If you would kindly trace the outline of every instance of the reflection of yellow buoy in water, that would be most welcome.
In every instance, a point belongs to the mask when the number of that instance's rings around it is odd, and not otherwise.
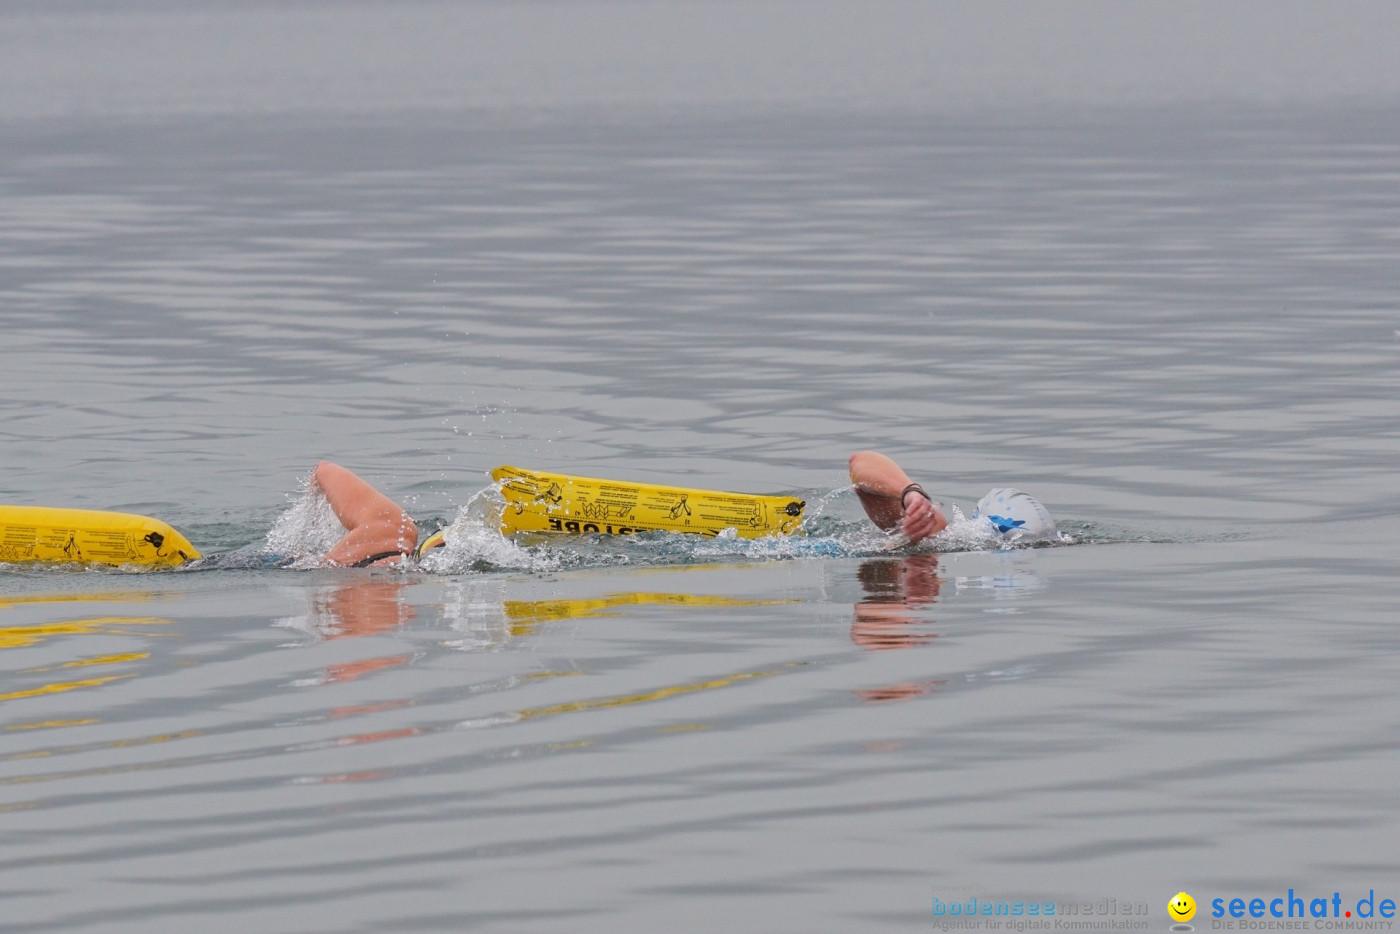
[[[626,609],[641,606],[687,610],[761,607],[802,603],[798,598],[755,598],[709,594],[629,591],[579,597],[532,600],[506,599],[504,580],[471,579],[447,584],[442,614],[454,630],[464,634],[465,638],[445,643],[453,647],[469,650],[499,648],[514,639],[531,636],[539,626],[570,620],[629,615]]]
[[[791,496],[766,496],[692,489],[537,472],[502,465],[490,474],[501,486],[506,503],[500,526],[505,534],[517,532],[627,534],[645,531],[661,531],[695,533],[712,536],[732,527],[742,539],[795,532],[801,525],[804,501]]]
[[[113,616],[61,621],[15,626],[0,626],[0,649],[20,648],[32,646],[50,638],[72,635],[129,635],[144,634],[139,630],[132,631],[129,627],[142,626],[167,625],[173,623],[169,619],[150,617],[141,618]]]
[[[93,603],[113,602],[128,603],[150,602],[153,597],[150,591],[85,591],[74,593],[13,595],[0,596],[0,609],[39,604],[84,602]]]
[[[656,605],[692,607],[745,607],[784,604],[799,601],[780,599],[762,600],[691,594],[629,592],[604,595],[596,598],[531,601],[502,601],[502,607],[509,623],[512,636],[521,636],[531,631],[535,624],[585,617],[607,615],[609,611],[622,606]]]
[[[52,637],[71,635],[115,634],[136,634],[128,627],[170,624],[171,620],[158,618],[99,617],[88,619],[59,621],[32,625],[0,627],[0,649],[21,648],[32,646]],[[76,680],[52,682],[29,688],[0,692],[0,702],[19,700],[100,686],[135,676],[134,674],[96,675]],[[39,668],[27,669],[26,673],[44,673],[58,670],[124,664],[150,657],[146,652],[126,652],[64,662]]]
[[[43,507],[0,505],[0,562],[95,564],[113,566],[133,565],[155,567],[172,567],[200,557],[200,553],[178,532],[160,520],[140,515],[101,511]]]

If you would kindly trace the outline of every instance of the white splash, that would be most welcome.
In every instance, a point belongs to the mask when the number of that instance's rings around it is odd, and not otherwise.
[[[266,552],[293,559],[292,567],[313,567],[319,565],[323,557],[347,531],[334,513],[329,502],[312,481],[312,476],[309,472],[302,481],[300,492],[289,497],[292,505],[277,518],[267,533],[264,547]]]
[[[428,551],[421,559],[420,566],[425,571],[438,574],[462,573],[487,569],[515,569],[535,571],[547,571],[558,567],[560,559],[550,551],[523,547],[500,532],[500,517],[504,504],[499,484],[493,484],[473,495],[450,526],[444,530],[444,546]]]

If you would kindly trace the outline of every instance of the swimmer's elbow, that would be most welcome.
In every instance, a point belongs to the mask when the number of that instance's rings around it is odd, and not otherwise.
[[[865,471],[866,466],[872,457],[876,456],[875,452],[862,450],[851,454],[848,460],[848,468],[849,474],[853,482],[859,482],[859,479]]]

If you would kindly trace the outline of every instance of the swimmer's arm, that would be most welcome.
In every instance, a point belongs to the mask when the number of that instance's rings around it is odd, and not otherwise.
[[[897,529],[912,543],[938,533],[946,527],[946,519],[926,496],[908,489],[913,482],[901,467],[889,457],[874,451],[859,451],[849,457],[850,479],[864,495],[858,498],[871,521],[886,531]]]
[[[324,494],[347,533],[326,555],[327,562],[344,566],[353,565],[373,555],[394,551],[412,553],[418,537],[417,527],[400,506],[349,470],[328,461],[321,461],[312,474],[313,483]]]

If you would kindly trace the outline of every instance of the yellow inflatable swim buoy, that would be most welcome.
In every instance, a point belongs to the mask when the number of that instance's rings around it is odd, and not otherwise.
[[[500,483],[505,502],[500,528],[507,534],[518,532],[628,534],[644,531],[663,531],[714,535],[732,527],[742,539],[795,532],[801,525],[805,502],[792,496],[752,495],[572,476],[501,466],[492,471],[491,476]]]
[[[140,515],[103,511],[27,506],[0,505],[0,563],[68,563],[116,566],[133,565],[156,567],[171,567],[202,557],[182,534],[160,520]]]

